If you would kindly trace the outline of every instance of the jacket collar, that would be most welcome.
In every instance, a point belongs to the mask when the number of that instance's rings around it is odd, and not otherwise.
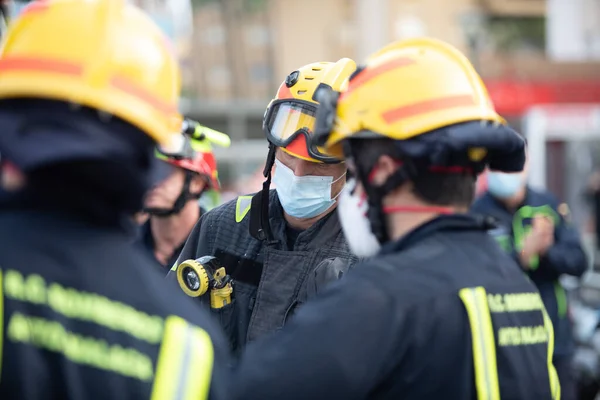
[[[380,251],[381,255],[393,253],[403,250],[412,246],[428,237],[440,232],[447,231],[485,231],[494,226],[493,219],[485,216],[462,214],[455,214],[451,215],[442,215],[419,226],[399,239],[385,244]]]

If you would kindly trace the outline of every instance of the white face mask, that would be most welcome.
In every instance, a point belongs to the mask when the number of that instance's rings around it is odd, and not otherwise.
[[[345,177],[346,173],[334,180],[332,176],[296,176],[292,170],[275,158],[275,163],[276,167],[273,179],[280,202],[283,208],[287,214],[297,218],[306,219],[315,217],[324,213],[336,203],[336,199],[338,195],[332,198],[331,193],[332,185]]]
[[[371,230],[371,226],[367,216],[368,206],[366,199],[361,200],[356,194],[351,194],[356,186],[356,179],[349,179],[343,189],[338,201],[338,210],[340,222],[345,236],[351,250],[357,257],[369,257],[377,254],[381,247],[381,245]]]

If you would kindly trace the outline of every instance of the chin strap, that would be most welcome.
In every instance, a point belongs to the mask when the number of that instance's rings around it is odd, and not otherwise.
[[[387,224],[386,215],[394,213],[434,213],[447,215],[456,213],[453,207],[429,205],[417,206],[383,206],[383,199],[394,190],[409,181],[413,181],[418,179],[418,169],[412,160],[406,160],[399,167],[386,181],[381,187],[372,187],[368,174],[362,173],[360,177],[367,195],[369,208],[367,214],[374,234],[381,243],[389,241],[388,229]]]
[[[276,148],[273,144],[269,143],[269,150],[266,163],[263,171],[263,175],[266,179],[263,184],[262,190],[254,195],[251,202],[249,229],[250,235],[256,239],[262,241],[266,240],[271,241],[273,240],[273,236],[270,225],[269,218],[269,199],[270,185],[272,176],[271,172],[275,161]]]
[[[367,216],[373,233],[381,245],[390,240],[386,214],[397,212],[431,212],[433,208],[425,207],[405,207],[383,207],[383,200],[388,194],[405,183],[418,177],[418,169],[412,160],[409,159],[399,164],[398,168],[386,181],[383,185],[376,187],[371,184],[371,174],[374,167],[374,163],[365,168],[357,168],[357,177],[362,183],[367,198],[368,206]],[[346,142],[345,153],[350,154],[353,159],[357,159],[357,148]],[[444,207],[439,207],[444,213],[449,210]]]
[[[189,189],[192,180],[194,176],[194,173],[186,170],[184,184],[182,190],[180,194],[174,203],[173,207],[169,209],[161,208],[144,208],[142,211],[152,216],[163,218],[178,214],[182,210],[189,200],[196,199],[200,198],[205,189],[198,193],[191,193]]]
[[[412,168],[412,163],[403,163],[386,181],[381,187],[375,187],[369,184],[369,177],[367,171],[359,171],[359,175],[366,193],[368,201],[368,211],[367,216],[369,220],[373,233],[380,243],[385,243],[389,241],[388,227],[385,215],[392,209],[383,207],[383,199],[392,191],[416,176],[416,169]]]

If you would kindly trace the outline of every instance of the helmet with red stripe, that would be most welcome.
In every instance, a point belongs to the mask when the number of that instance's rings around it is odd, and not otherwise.
[[[454,206],[467,207],[472,197],[471,187],[477,175],[487,168],[508,172],[521,172],[525,160],[524,141],[496,111],[481,78],[466,57],[459,50],[444,42],[429,38],[413,38],[392,43],[373,54],[350,78],[346,89],[341,92],[325,90],[318,93],[319,110],[313,136],[314,146],[321,146],[330,156],[348,161],[350,171],[362,186],[368,200],[368,217],[372,232],[381,244],[389,239],[387,214],[398,212],[424,212],[438,214],[456,211]],[[387,196],[398,196],[398,188],[410,182],[414,198],[423,199],[422,204],[414,205],[409,201],[391,206],[383,204]],[[375,178],[376,173],[382,171],[379,164],[384,159],[389,170]],[[448,199],[453,189],[459,191],[456,202]],[[348,227],[345,231],[355,229],[354,222],[347,219]]]
[[[263,122],[263,129],[270,143],[275,146],[280,148],[287,153],[304,160],[315,162],[334,163],[341,162],[338,158],[334,157],[322,148],[317,146],[313,146],[310,137],[313,133],[317,108],[319,103],[316,99],[317,92],[324,87],[338,91],[344,90],[349,78],[356,68],[355,62],[347,57],[336,62],[321,62],[309,64],[289,74],[279,88],[277,94],[267,107]]]
[[[185,135],[181,135],[180,139],[176,141],[175,148],[167,148],[158,146],[156,152],[156,157],[174,166],[205,177],[208,185],[211,189],[220,190],[220,184],[218,178],[217,163],[210,143],[203,142],[195,140]]]

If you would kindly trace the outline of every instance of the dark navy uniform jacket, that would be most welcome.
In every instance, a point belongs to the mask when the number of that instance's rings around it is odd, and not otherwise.
[[[25,400],[52,399],[146,399],[160,400],[186,398],[207,399],[228,399],[226,392],[229,382],[225,365],[228,361],[225,341],[208,316],[179,290],[164,284],[164,275],[151,266],[154,261],[143,250],[132,245],[132,233],[115,224],[87,219],[72,210],[44,210],[43,199],[39,208],[0,205],[0,398]]]
[[[234,280],[233,299],[231,303],[219,309],[211,309],[211,313],[217,318],[228,338],[235,355],[241,353],[246,344],[268,333],[282,328],[295,311],[330,283],[342,277],[358,260],[349,250],[336,212],[332,212],[304,231],[293,231],[285,222],[283,209],[279,201],[275,190],[271,190],[269,207],[270,223],[274,237],[274,241],[259,241],[251,236],[249,230],[252,196],[244,196],[215,208],[204,214],[192,231],[177,261],[177,265],[186,260],[209,255],[217,258]],[[198,298],[208,309],[208,294]],[[174,267],[169,279],[174,279],[175,271]]]
[[[503,252],[486,232],[488,225],[484,220],[462,215],[440,217],[421,226],[398,241],[385,246],[377,256],[360,264],[301,308],[283,329],[248,345],[237,367],[234,389],[236,399],[403,399],[407,400],[446,399],[556,399],[560,390],[551,361],[553,336],[552,327],[535,286],[520,270],[513,259]]]
[[[555,352],[556,356],[569,355],[574,349],[571,330],[571,324],[568,314],[567,296],[558,279],[563,274],[575,276],[580,276],[586,271],[588,264],[586,256],[582,248],[579,236],[575,227],[571,225],[559,211],[559,202],[552,194],[528,188],[524,202],[514,211],[509,210],[489,193],[486,193],[473,204],[471,212],[493,217],[497,222],[497,226],[490,231],[504,250],[510,254],[519,262],[518,252],[521,250],[524,237],[530,228],[534,216],[546,216],[552,219],[555,224],[555,243],[544,256],[531,259],[527,273],[540,292],[549,315],[554,325],[556,341]]]

